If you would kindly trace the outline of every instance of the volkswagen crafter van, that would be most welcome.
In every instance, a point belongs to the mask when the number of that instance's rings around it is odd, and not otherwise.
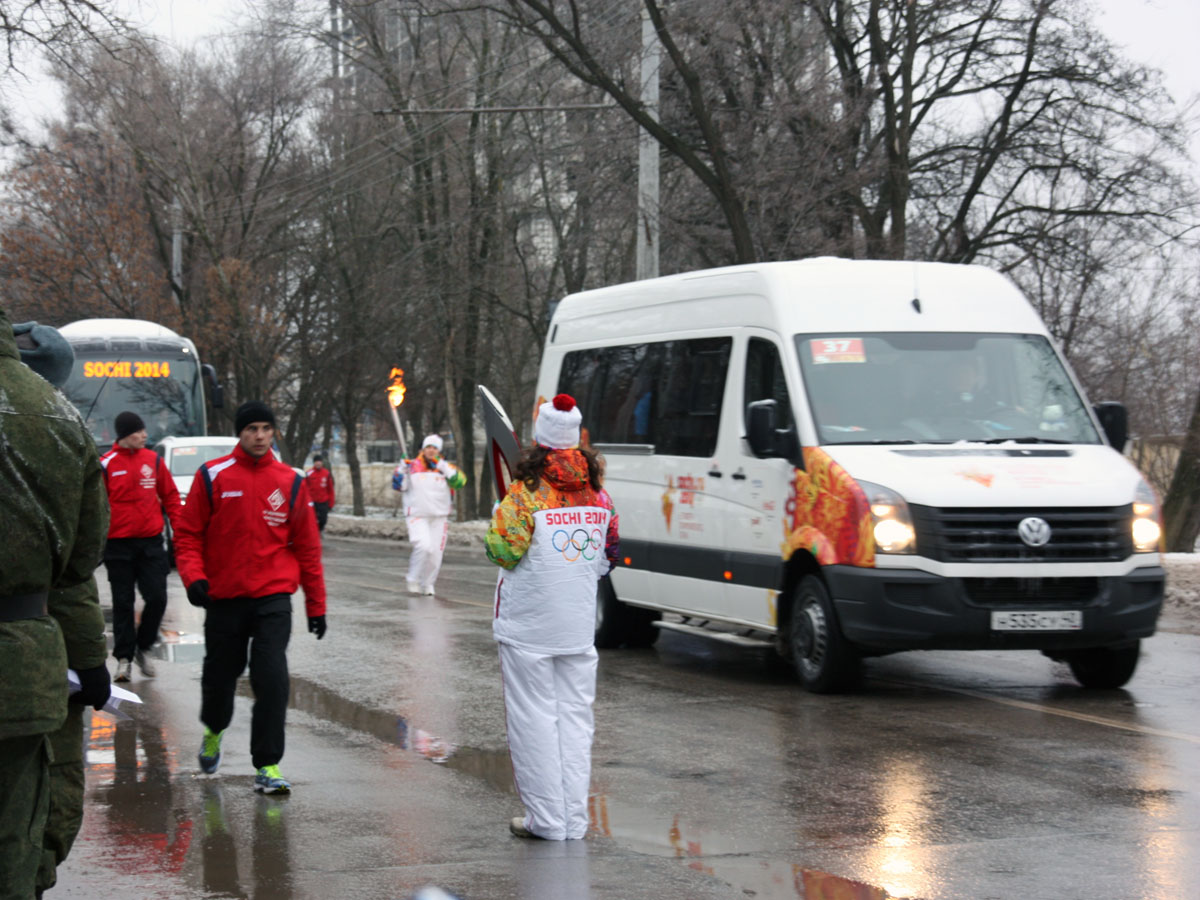
[[[1125,409],[1116,403],[1090,408],[1080,386],[1028,301],[1006,277],[979,266],[825,258],[714,269],[592,290],[565,297],[554,312],[541,365],[537,392],[544,398],[563,391],[578,398],[589,440],[606,459],[606,484],[620,516],[622,561],[600,588],[597,606],[597,646],[648,645],[664,627],[770,649],[792,664],[806,688],[820,693],[853,686],[863,657],[913,649],[1024,649],[1066,662],[1084,687],[1120,687],[1136,670],[1140,640],[1153,634],[1164,596],[1159,501],[1122,451],[1126,438]]]

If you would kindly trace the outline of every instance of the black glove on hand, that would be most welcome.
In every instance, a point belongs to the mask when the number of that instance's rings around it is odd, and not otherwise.
[[[186,589],[189,602],[192,605],[201,608],[206,608],[211,598],[208,593],[209,585],[208,580],[202,579],[194,582]]]
[[[80,681],[80,689],[69,695],[69,701],[83,705],[90,705],[99,710],[103,707],[110,697],[111,691],[110,674],[106,665],[102,664],[96,667],[76,671]]]
[[[326,618],[324,614],[319,616],[308,616],[308,631],[315,634],[318,640],[322,639],[326,632]]]

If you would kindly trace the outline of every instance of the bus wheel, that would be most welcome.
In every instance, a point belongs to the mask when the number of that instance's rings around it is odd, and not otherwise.
[[[660,630],[651,624],[659,619],[661,614],[652,610],[629,606],[618,599],[609,577],[605,576],[599,581],[596,601],[595,646],[603,650],[621,647],[649,647],[656,641]]]
[[[1099,689],[1115,689],[1123,686],[1131,679],[1137,666],[1140,653],[1140,641],[1135,641],[1131,644],[1118,647],[1089,648],[1062,653],[1063,657],[1068,664],[1074,677],[1083,687]]]
[[[801,579],[794,592],[793,608],[790,619],[788,641],[793,663],[802,685],[813,693],[831,693],[847,689],[857,684],[861,671],[861,660],[853,646],[842,636],[829,594],[822,580],[814,575],[807,575]]]

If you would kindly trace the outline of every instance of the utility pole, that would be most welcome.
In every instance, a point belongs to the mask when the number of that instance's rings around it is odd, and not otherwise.
[[[659,273],[659,171],[660,153],[658,143],[647,130],[639,129],[639,147],[636,276],[638,280],[657,277]],[[657,119],[659,103],[659,80],[661,60],[661,47],[653,24],[644,5],[642,11],[642,49],[640,69],[641,97],[643,107],[648,115]]]
[[[172,201],[172,238],[171,271],[172,285],[176,293],[176,300],[178,303],[183,294],[182,276],[182,213],[181,204],[177,196]]]

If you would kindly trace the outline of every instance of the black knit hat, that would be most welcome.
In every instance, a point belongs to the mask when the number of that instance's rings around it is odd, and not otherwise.
[[[268,422],[273,428],[276,424],[274,414],[270,407],[260,401],[248,401],[239,407],[235,415],[235,435],[239,435],[248,425],[258,422]]]
[[[118,441],[145,428],[144,422],[139,415],[131,411],[123,411],[116,416],[115,421],[115,426],[116,436]]]

